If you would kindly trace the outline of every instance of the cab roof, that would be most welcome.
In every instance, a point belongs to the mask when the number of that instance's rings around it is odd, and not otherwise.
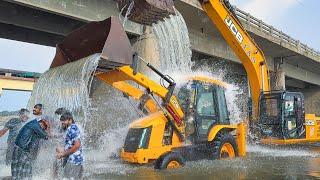
[[[192,76],[187,79],[192,80],[194,80],[203,82],[212,84],[223,87],[223,88],[227,88],[227,86],[228,84],[222,81],[217,79],[213,79],[212,77],[204,76]]]

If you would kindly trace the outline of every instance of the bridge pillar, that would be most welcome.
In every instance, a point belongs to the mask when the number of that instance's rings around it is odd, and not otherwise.
[[[274,58],[274,71],[271,77],[271,84],[272,90],[285,90],[285,73],[283,69],[283,64],[284,58],[282,57],[276,57],[278,58]]]
[[[157,41],[154,34],[151,26],[144,26],[143,30],[143,34],[135,39],[133,43],[133,49],[137,52],[139,56],[154,66],[158,68],[160,67],[160,58]],[[151,70],[147,68],[146,64],[142,63],[140,63],[140,71],[152,77]]]
[[[315,115],[320,116],[320,88],[319,86],[317,87],[311,87],[307,89],[303,90],[303,92],[305,99],[305,109],[306,113],[313,114],[317,114]]]

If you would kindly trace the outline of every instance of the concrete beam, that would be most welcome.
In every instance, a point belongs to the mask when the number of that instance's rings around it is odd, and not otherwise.
[[[50,1],[28,0],[11,0],[8,2],[13,2],[20,5],[35,8],[39,10],[48,12],[51,14],[58,14],[58,15],[74,19],[85,22],[94,21],[98,21],[103,20],[111,16],[119,16],[120,12],[119,12],[115,1],[111,0],[85,0],[77,1],[73,0],[63,1]],[[141,35],[143,32],[143,27],[136,23],[129,21],[125,22],[125,30],[130,33],[137,35]],[[65,25],[62,22],[61,25]]]
[[[200,32],[192,29],[189,29],[189,36],[191,45],[193,50],[203,53],[210,56],[214,56],[240,63],[239,59],[237,58],[232,50],[229,46],[223,39],[216,36],[213,36],[206,34]]]
[[[300,68],[292,65],[288,63],[284,63],[282,67],[286,74],[286,76],[287,76],[313,84],[318,85],[320,86],[320,74],[314,73],[309,71],[305,69]]]
[[[10,90],[27,91],[32,91],[33,89],[34,81],[35,83],[34,79],[26,78],[21,78],[11,77],[1,76],[0,79],[0,97],[1,95],[2,90]]]
[[[291,79],[286,79],[285,82],[286,87],[291,87],[300,89],[304,89],[306,87],[306,83],[303,83],[305,82],[299,80],[293,79],[289,78]]]
[[[52,14],[25,6],[18,5],[16,4],[3,1],[0,1],[0,23],[13,25],[29,29],[45,32],[52,34],[58,34],[56,35],[64,36],[74,29],[78,28],[85,24],[83,20],[81,21],[66,17],[57,15],[58,14]]]
[[[0,23],[0,38],[2,38],[19,41],[43,45],[55,47],[57,43],[61,42],[64,38],[64,36],[62,36],[55,34],[48,33],[41,31],[25,28],[13,25]]]

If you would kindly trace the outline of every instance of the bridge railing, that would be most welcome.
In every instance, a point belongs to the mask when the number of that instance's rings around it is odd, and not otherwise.
[[[281,41],[295,47],[299,51],[315,56],[320,56],[320,52],[302,43],[298,40],[293,39],[293,38],[279,30],[278,30],[272,26],[269,25],[260,20],[241,10],[236,7],[234,7],[235,12],[238,18],[242,21],[249,25],[249,26],[254,27],[262,32],[267,34]]]

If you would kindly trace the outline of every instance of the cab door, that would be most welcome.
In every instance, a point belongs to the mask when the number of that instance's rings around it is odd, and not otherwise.
[[[303,124],[304,120],[304,114],[303,95],[300,93],[287,93],[285,96],[284,100],[284,104],[283,117],[284,118],[283,125],[283,131],[286,138],[291,139],[305,138],[305,129]]]
[[[198,83],[197,85],[196,92],[195,113],[196,124],[195,122],[197,138],[196,136],[197,141],[207,141],[207,134],[209,129],[215,124],[219,121],[218,106],[217,101],[216,90],[215,85]]]

